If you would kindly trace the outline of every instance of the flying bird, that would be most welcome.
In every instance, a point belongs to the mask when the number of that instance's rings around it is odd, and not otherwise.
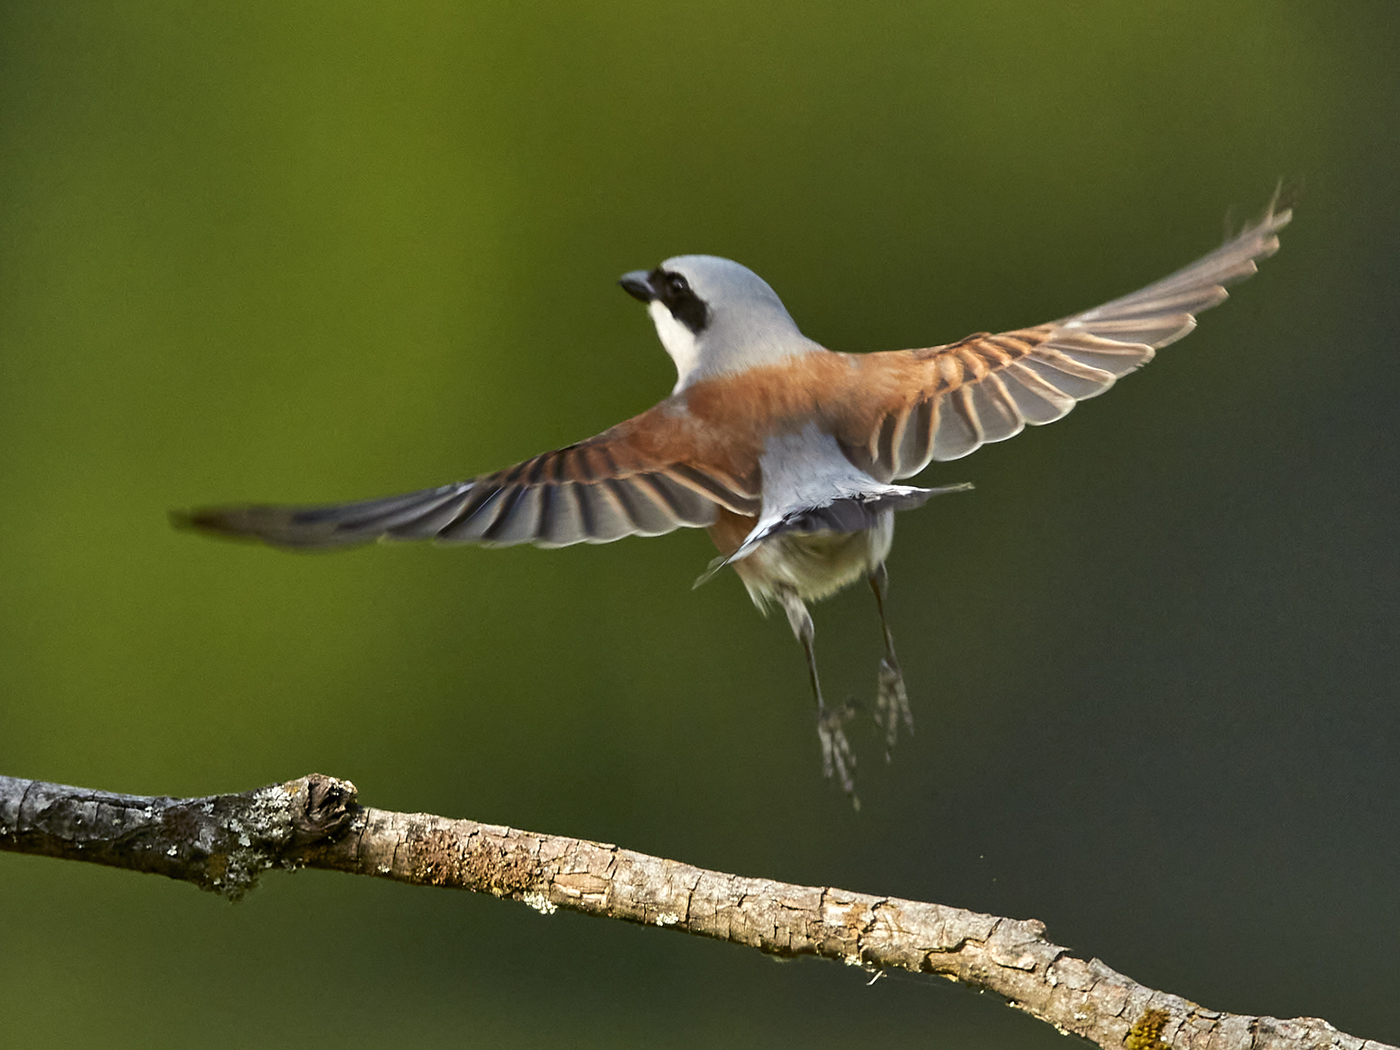
[[[1208,255],[1154,284],[1107,304],[1048,323],[922,349],[854,354],[832,352],[803,335],[772,287],[739,263],[709,255],[683,255],[619,279],[624,291],[644,303],[679,376],[671,395],[654,407],[593,437],[489,474],[409,494],[323,506],[230,505],[173,514],[177,524],[220,536],[254,539],[285,548],[332,548],[385,539],[551,547],[660,535],[684,527],[706,528],[720,553],[701,580],[727,566],[735,571],[759,609],[780,605],[803,649],[814,695],[824,773],[853,797],[854,758],[843,727],[851,712],[824,702],[815,659],[813,622],[807,605],[864,578],[872,588],[883,634],[875,714],[889,748],[913,722],[884,607],[895,514],[970,485],[923,488],[900,484],[936,462],[960,459],[981,447],[1064,417],[1080,400],[1096,396],[1195,327],[1195,315],[1227,298],[1225,286],[1255,273],[1257,260],[1273,255],[1292,212],[1276,196],[1261,219]]]

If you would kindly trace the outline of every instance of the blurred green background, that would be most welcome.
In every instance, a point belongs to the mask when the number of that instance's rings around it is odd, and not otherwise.
[[[179,795],[239,790],[317,770],[355,779],[365,802],[605,840],[729,871],[925,899],[1048,922],[1050,937],[1150,984],[1232,1012],[1323,1016],[1352,1033],[1400,1042],[1393,939],[1400,922],[1397,493],[1400,22],[1396,6],[1317,0],[702,4],[8,3],[0,21],[0,772],[107,789]],[[378,547],[330,556],[296,556],[171,532],[166,509],[216,501],[350,499],[452,481],[594,433],[664,397],[675,378],[644,313],[611,282],[681,251],[731,255],[768,278],[809,335],[841,351],[920,346],[1056,317],[1131,290],[1196,257],[1263,205],[1280,175],[1307,185],[1281,255],[1147,370],[1058,424],[923,475],[978,488],[901,517],[892,564],[892,617],[920,731],[883,767],[873,731],[858,730],[864,812],[822,782],[801,655],[781,618],[760,620],[732,575],[690,591],[712,553],[702,532],[559,551]],[[316,873],[272,877],[239,907],[153,877],[0,854],[0,1045],[7,1047],[714,1046],[1060,1047],[1054,1031],[967,990],[809,962],[780,966],[741,949],[496,901]],[[816,608],[819,654],[830,693],[871,698],[880,643],[868,593],[860,587]]]

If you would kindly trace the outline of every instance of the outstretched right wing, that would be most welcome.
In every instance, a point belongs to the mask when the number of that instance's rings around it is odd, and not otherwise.
[[[758,513],[757,479],[720,466],[696,466],[646,438],[648,413],[588,440],[538,456],[496,473],[413,493],[349,503],[315,506],[241,505],[172,513],[175,524],[219,536],[251,540],[291,548],[329,548],[380,540],[431,539],[444,542],[503,546],[524,543],[553,548],[582,542],[606,543],[631,535],[655,536],[683,527],[705,527],[715,522],[719,506],[747,516]]]
[[[1292,218],[1275,196],[1263,218],[1219,248],[1173,274],[1124,297],[1050,323],[999,334],[978,333],[956,343],[925,349],[863,355],[856,359],[870,372],[865,382],[878,392],[875,408],[852,420],[839,436],[851,461],[882,481],[911,477],[932,462],[959,459],[987,443],[1009,439],[1028,425],[1041,425],[1064,417],[1077,402],[1103,393],[1119,378],[1149,362],[1157,350],[1187,335],[1195,326],[1195,315],[1227,299],[1226,286],[1256,273],[1256,262],[1279,250],[1278,233]]]

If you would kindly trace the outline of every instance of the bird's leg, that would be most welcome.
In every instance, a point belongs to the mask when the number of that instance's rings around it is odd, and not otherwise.
[[[886,619],[884,602],[888,586],[888,572],[883,562],[869,574],[869,580],[875,599],[883,636],[885,652],[879,666],[876,723],[885,730],[886,744],[886,761],[890,761],[890,752],[896,742],[901,722],[912,735],[913,722],[904,680],[895,653],[892,635]]]
[[[791,591],[783,591],[778,596],[785,611],[794,634],[803,646],[818,714],[818,731],[822,752],[824,777],[831,778],[834,774],[839,778],[842,788],[858,809],[859,803],[854,791],[853,771],[855,759],[844,730],[844,724],[853,714],[849,706],[835,709],[827,708],[823,698],[814,653],[814,625],[809,611],[799,597]]]

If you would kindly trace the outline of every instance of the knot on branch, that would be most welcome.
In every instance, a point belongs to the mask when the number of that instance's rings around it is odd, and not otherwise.
[[[285,783],[272,785],[242,794],[219,796],[170,806],[164,822],[185,843],[169,855],[184,862],[185,876],[200,887],[236,901],[255,886],[261,873],[274,866],[293,869],[304,864],[307,853],[332,840],[348,826],[358,810],[356,789],[352,782],[314,773]]]
[[[293,801],[291,819],[294,830],[294,846],[303,847],[334,836],[348,824],[358,810],[356,787],[352,782],[321,774],[311,774],[287,785],[293,787]]]

